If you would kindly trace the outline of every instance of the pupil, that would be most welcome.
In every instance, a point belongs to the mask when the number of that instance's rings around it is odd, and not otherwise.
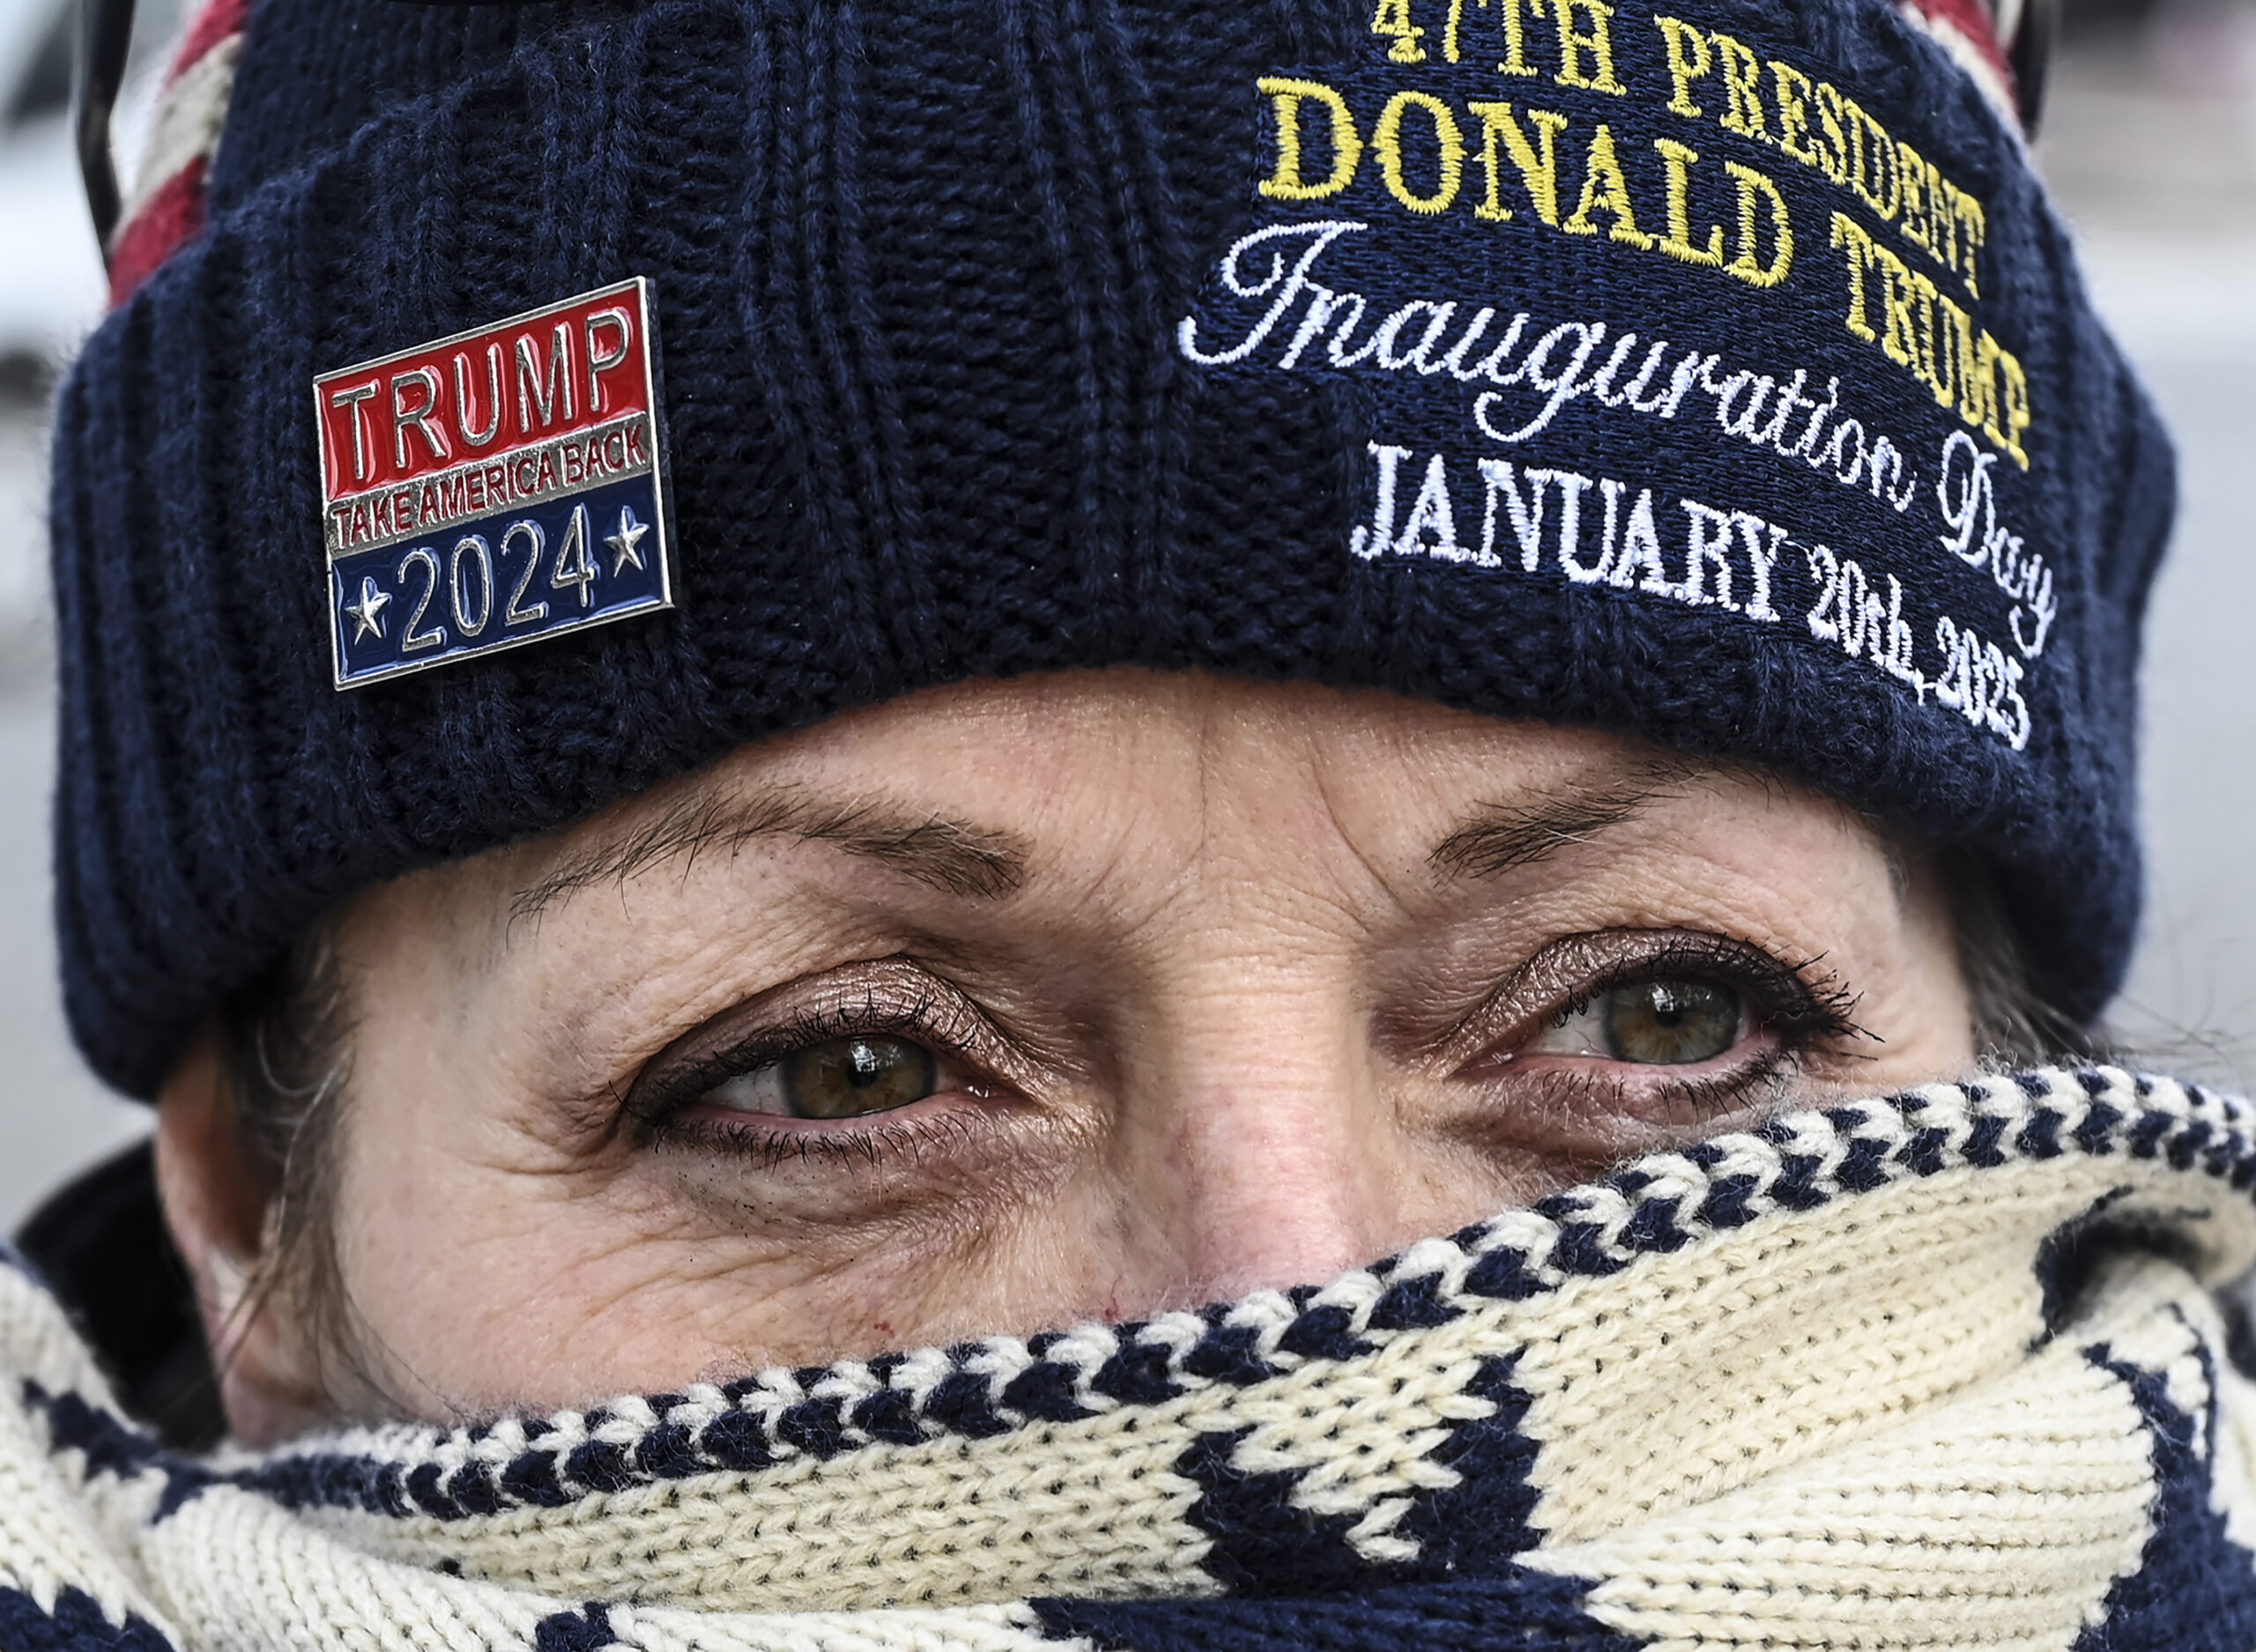
[[[783,1093],[794,1116],[821,1119],[850,1118],[902,1108],[932,1094],[936,1088],[936,1063],[930,1051],[906,1040],[880,1034],[829,1040],[791,1055],[781,1065]]]
[[[1741,1013],[1738,994],[1718,983],[1690,980],[1662,980],[1626,985],[1607,994],[1603,1006],[1607,1055],[1615,1059],[1644,1064],[1688,1064],[1711,1060],[1732,1048],[1740,1037]]]

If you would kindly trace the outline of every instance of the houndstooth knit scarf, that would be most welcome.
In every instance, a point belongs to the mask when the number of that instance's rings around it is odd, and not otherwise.
[[[2110,1648],[2256,1648],[2256,1416],[2214,1289],[2256,1260],[2256,1114],[2200,1088],[2100,1070],[2035,1073],[1802,1114],[1634,1167],[1327,1284],[1150,1322],[842,1364],[536,1419],[350,1432],[267,1453],[172,1456],[120,1416],[58,1308],[21,1269],[0,1268],[0,1647],[91,1648],[738,1649],[1334,1648],[1922,1646]]]

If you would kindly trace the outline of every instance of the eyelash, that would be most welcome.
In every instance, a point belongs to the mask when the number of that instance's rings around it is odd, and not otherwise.
[[[1618,987],[1674,976],[1715,978],[1750,997],[1762,1022],[1792,1039],[1806,1041],[1859,1032],[1851,1017],[1859,997],[1830,975],[1814,976],[1822,957],[1792,965],[1751,943],[1729,941],[1716,936],[1673,934],[1662,950],[1620,960],[1577,990],[1546,1019],[1555,1026],[1587,1011],[1599,996]]]
[[[1563,1109],[1625,1111],[1633,1091],[1642,1091],[1659,1103],[1670,1122],[1695,1123],[1749,1102],[1783,1080],[1794,1065],[1830,1044],[1839,1055],[1856,1041],[1874,1039],[1853,1018],[1860,996],[1822,967],[1822,955],[1792,963],[1755,943],[1707,934],[1676,932],[1662,937],[1663,945],[1613,959],[1540,1015],[1512,1015],[1488,1033],[1457,1070],[1461,1074],[1514,1060],[1517,1047],[1541,1028],[1563,1026],[1614,989],[1672,977],[1715,980],[1739,993],[1755,1027],[1770,1030],[1777,1041],[1755,1060],[1725,1071],[1673,1078],[1658,1068],[1641,1078],[1592,1070],[1555,1069],[1543,1077],[1549,1099]],[[1446,1042],[1459,1046],[1543,969],[1576,947],[1618,947],[1622,937],[1565,937],[1522,966]]]
[[[955,1089],[984,1097],[1013,1087],[995,1074],[1002,1036],[973,1004],[920,972],[906,972],[916,985],[907,994],[885,997],[871,984],[855,999],[798,1006],[781,1020],[668,1070],[660,1056],[630,1085],[620,1104],[639,1147],[720,1152],[771,1173],[792,1162],[824,1161],[845,1168],[875,1169],[896,1155],[916,1156],[968,1133],[973,1122],[960,1110],[924,1110],[911,1120],[879,1114],[867,1122],[822,1130],[785,1129],[756,1121],[761,1115],[725,1121],[685,1115],[715,1085],[826,1041],[857,1033],[886,1033],[913,1040],[973,1076]],[[1540,1028],[1562,1026],[1614,989],[1671,976],[1715,980],[1740,994],[1752,1019],[1777,1040],[1760,1057],[1728,1071],[1674,1078],[1655,1073],[1641,1080],[1592,1070],[1553,1070],[1543,1078],[1551,1100],[1575,1108],[1625,1107],[1634,1085],[1688,1122],[1711,1116],[1771,1085],[1814,1048],[1872,1037],[1852,1019],[1859,996],[1829,973],[1820,974],[1822,956],[1792,964],[1754,943],[1680,931],[1662,937],[1663,945],[1612,959],[1542,1012],[1508,1015],[1453,1069],[1460,1076],[1513,1060],[1514,1048]],[[1617,949],[1625,937],[1570,937],[1551,944],[1523,965],[1442,1043],[1460,1048],[1530,982],[1577,947]]]
[[[822,1161],[848,1169],[874,1169],[899,1156],[916,1156],[952,1137],[963,1138],[972,1126],[959,1115],[942,1115],[911,1126],[897,1122],[872,1123],[834,1131],[791,1131],[753,1123],[683,1119],[674,1115],[647,1126],[642,1141],[651,1149],[683,1148],[724,1153],[769,1174],[794,1162]]]
[[[757,1115],[726,1122],[683,1116],[713,1086],[820,1043],[857,1033],[887,1033],[914,1040],[954,1063],[980,1070],[969,1092],[981,1095],[995,1084],[967,1046],[992,1043],[996,1032],[968,1001],[937,989],[927,978],[921,989],[901,1000],[886,1001],[869,989],[858,1001],[798,1007],[782,1021],[740,1040],[722,1044],[684,1066],[660,1072],[652,1083],[650,1068],[630,1087],[621,1107],[635,1122],[636,1144],[649,1149],[686,1148],[727,1153],[771,1173],[788,1163],[821,1159],[847,1167],[876,1168],[894,1154],[917,1154],[970,1129],[961,1115],[925,1115],[910,1123],[880,1115],[869,1122],[822,1130],[787,1130],[753,1122]]]

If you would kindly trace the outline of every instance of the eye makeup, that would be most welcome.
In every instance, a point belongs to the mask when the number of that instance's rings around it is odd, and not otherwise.
[[[906,959],[892,959],[847,967],[761,993],[677,1041],[649,1063],[628,1087],[621,1104],[641,1145],[656,1150],[683,1149],[723,1153],[774,1169],[787,1163],[875,1167],[894,1152],[922,1152],[965,1140],[982,1114],[1023,1112],[1037,1076],[975,1003],[951,984]]]
[[[1639,1149],[1667,1134],[1743,1114],[1777,1097],[1796,1074],[1857,1059],[1856,997],[1818,959],[1793,964],[1750,942],[1695,930],[1609,930],[1555,939],[1518,966],[1416,1064],[1487,1093],[1467,1131],[1503,1135],[1534,1151],[1599,1158]],[[761,993],[673,1042],[634,1078],[622,1106],[637,1141],[649,1150],[701,1152],[748,1162],[761,1169],[882,1167],[902,1154],[921,1164],[1008,1152],[1062,1079],[1010,1039],[969,994],[915,961],[896,957],[848,966]]]
[[[1872,1038],[1852,1019],[1859,996],[1817,958],[1794,964],[1753,943],[1701,931],[1602,931],[1551,942],[1517,970],[1445,1040],[1441,1054],[1454,1080],[1490,1088],[1512,1131],[1544,1138],[1526,1145],[1582,1156],[1613,1156],[1649,1145],[1665,1133],[1717,1122],[1777,1100],[1791,1078],[1866,1058],[1854,1047]]]

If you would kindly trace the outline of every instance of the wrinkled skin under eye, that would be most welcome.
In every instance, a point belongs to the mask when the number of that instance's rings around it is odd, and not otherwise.
[[[1526,1052],[1580,1056],[1641,1065],[1670,1066],[1696,1064],[1718,1059],[1735,1049],[1750,1031],[1750,1018],[1741,992],[1720,982],[1688,978],[1654,978],[1621,983],[1595,993],[1570,1007],[1564,1016],[1524,1047]]]
[[[716,1085],[701,1099],[706,1105],[728,1111],[815,1120],[850,1119],[897,1109],[933,1095],[939,1089],[938,1063],[931,1051],[905,1039],[881,1034],[857,1034],[813,1043],[771,1063],[736,1076]]]

